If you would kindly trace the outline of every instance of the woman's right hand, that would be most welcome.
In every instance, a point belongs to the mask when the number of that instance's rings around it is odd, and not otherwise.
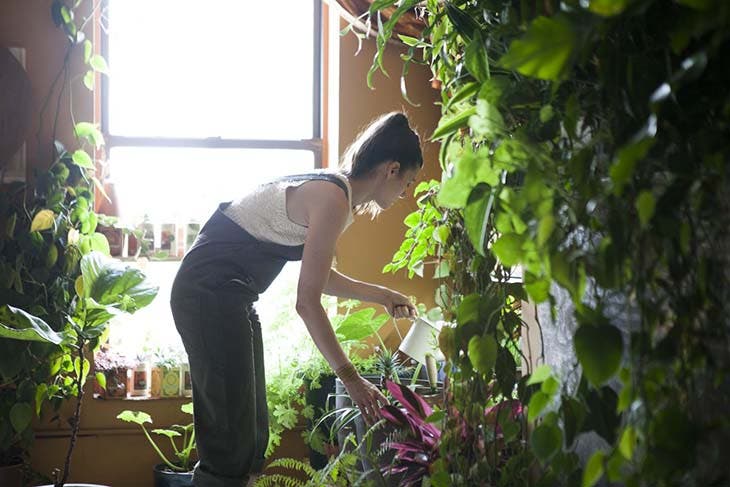
[[[343,382],[353,403],[359,408],[368,425],[372,425],[377,422],[380,416],[380,408],[388,403],[388,401],[375,385],[364,379],[359,374],[351,379]]]

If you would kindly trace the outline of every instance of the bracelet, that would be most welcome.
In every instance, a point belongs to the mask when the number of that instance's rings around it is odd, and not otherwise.
[[[348,382],[358,377],[360,375],[356,369],[352,364],[353,363],[348,362],[348,363],[338,368],[335,373],[340,380],[344,383]]]

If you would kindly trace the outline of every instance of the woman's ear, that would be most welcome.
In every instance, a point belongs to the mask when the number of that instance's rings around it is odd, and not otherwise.
[[[387,176],[390,177],[398,177],[400,173],[400,163],[396,161],[391,161],[386,164]]]

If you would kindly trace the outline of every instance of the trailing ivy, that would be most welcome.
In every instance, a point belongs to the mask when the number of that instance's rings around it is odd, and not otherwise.
[[[432,485],[594,485],[602,479],[626,485],[666,486],[723,485],[730,481],[725,458],[730,458],[730,422],[726,414],[730,398],[730,292],[730,197],[728,173],[730,152],[730,4],[723,0],[471,0],[429,1],[417,7],[426,22],[421,39],[401,38],[406,48],[404,75],[410,62],[427,62],[441,88],[442,118],[431,139],[441,141],[442,180],[417,187],[418,210],[406,218],[408,228],[402,245],[385,271],[403,269],[422,275],[426,264],[436,263],[436,277],[444,280],[436,297],[457,325],[442,332],[439,343],[450,364],[450,393],[440,462],[431,469]],[[506,353],[523,326],[516,303],[523,298],[554,305],[555,285],[569,293],[578,325],[573,341],[581,378],[576,388],[544,369],[516,381],[516,363]],[[485,408],[514,399],[526,404],[534,428],[526,443],[526,426],[498,416],[502,437],[485,416]],[[640,319],[625,341],[605,311],[607,296],[620,296]],[[577,433],[593,430],[611,446],[582,463],[573,451]],[[401,8],[379,30],[375,71]],[[522,269],[521,283],[514,283],[511,274],[517,265]],[[397,2],[377,2],[381,10]],[[398,2],[400,7],[412,7],[416,2]]]

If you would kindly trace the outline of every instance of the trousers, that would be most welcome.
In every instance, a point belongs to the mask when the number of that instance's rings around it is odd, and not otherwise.
[[[213,292],[206,292],[192,286],[188,287],[176,280],[171,299],[173,317],[189,359],[193,393],[194,423],[198,461],[193,474],[193,482],[196,487],[241,487],[255,474],[261,471],[268,442],[268,416],[261,326],[253,305],[254,296],[243,287],[234,285],[221,287]]]

